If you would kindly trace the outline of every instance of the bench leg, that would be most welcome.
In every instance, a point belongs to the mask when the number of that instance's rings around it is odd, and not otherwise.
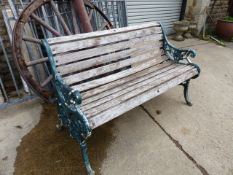
[[[87,172],[88,175],[94,175],[95,173],[92,169],[90,163],[88,155],[87,146],[86,142],[84,140],[81,144],[80,142],[80,146],[83,160],[84,164],[86,168]]]
[[[188,106],[192,106],[192,104],[189,98],[189,86],[190,80],[185,81],[187,82],[182,83],[182,85],[184,88],[184,97],[186,102]]]

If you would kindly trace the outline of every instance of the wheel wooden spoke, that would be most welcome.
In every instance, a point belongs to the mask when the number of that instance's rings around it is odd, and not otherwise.
[[[50,83],[50,82],[53,78],[52,74],[51,76],[50,74],[49,77],[45,80],[43,80],[45,81],[41,83],[41,87],[44,87]]]
[[[89,1],[88,0],[84,0],[85,7],[86,6],[92,9],[96,8],[94,6],[94,4],[93,4]]]
[[[37,60],[31,61],[26,62],[26,64],[28,67],[33,66],[37,64],[38,64],[48,61],[48,60],[47,56],[46,58],[42,58]]]
[[[90,20],[91,20],[94,10],[92,9],[91,9],[88,15]]]
[[[104,22],[98,30],[102,30],[106,27],[108,26],[108,22]]]
[[[76,12],[73,4],[73,0],[61,1],[60,0],[58,4],[56,0],[34,0],[29,3],[23,10],[19,16],[18,20],[15,24],[15,28],[13,34],[13,51],[14,59],[18,67],[20,74],[23,78],[30,86],[35,93],[47,101],[50,101],[53,97],[53,90],[50,85],[53,78],[50,74],[46,63],[48,59],[44,53],[41,44],[42,44],[41,39],[49,37],[56,37],[66,35],[70,35],[73,33],[80,33],[80,31],[83,27],[80,22]],[[92,24],[96,25],[96,22],[92,23],[91,19],[94,15],[98,15],[98,19],[104,22],[101,26],[100,30],[113,28],[110,21],[100,9],[93,3],[89,0],[83,0],[87,11],[88,11],[88,20],[90,20]],[[70,6],[66,9],[67,5]]]
[[[40,24],[53,34],[58,37],[59,36],[61,36],[61,34],[56,30],[44,21],[39,17],[37,15],[33,14],[31,14],[31,17]]]
[[[31,37],[28,37],[24,36],[23,39],[25,41],[31,42],[35,43],[40,44],[42,43],[40,39],[35,38]]]
[[[104,21],[106,21],[107,25],[108,24],[106,28],[109,29],[113,28],[113,26],[111,22],[108,18],[98,7],[93,4],[92,5],[93,7],[98,14],[103,17]],[[84,1],[86,2],[87,0]],[[91,6],[90,8],[92,8]]]
[[[56,6],[56,5],[53,0],[50,1],[51,6],[55,13],[58,18],[58,19],[61,23],[62,26],[64,30],[67,35],[72,35],[72,33],[70,31],[63,18]]]

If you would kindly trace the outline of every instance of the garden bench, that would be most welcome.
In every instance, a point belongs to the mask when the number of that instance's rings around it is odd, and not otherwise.
[[[53,82],[55,90],[58,109],[59,120],[61,125],[68,128],[71,136],[77,140],[80,144],[83,158],[88,174],[93,174],[87,154],[87,150],[86,139],[91,135],[91,131],[96,128],[134,108],[163,93],[174,86],[180,85],[184,85],[184,94],[187,104],[191,105],[188,96],[188,88],[190,79],[197,78],[200,72],[199,67],[190,61],[188,57],[195,57],[195,53],[192,49],[184,50],[178,49],[171,45],[168,41],[160,23],[154,22],[141,25],[82,34],[78,34],[70,36],[65,36],[43,40],[43,45],[48,55],[50,68],[52,74],[54,78]]]

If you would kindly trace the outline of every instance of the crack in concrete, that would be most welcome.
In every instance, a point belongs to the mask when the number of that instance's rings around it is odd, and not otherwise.
[[[181,150],[190,161],[192,161],[195,166],[200,170],[203,175],[209,175],[209,174],[205,168],[201,165],[187,152],[183,149],[182,145],[167,132],[160,123],[156,120],[155,119],[144,106],[140,105],[142,106],[140,106],[149,117],[156,123],[159,127],[169,138],[176,146],[179,150]]]

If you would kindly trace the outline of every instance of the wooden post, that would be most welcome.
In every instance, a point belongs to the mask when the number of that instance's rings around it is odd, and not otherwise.
[[[74,4],[75,8],[74,6],[77,15],[79,18],[82,28],[84,33],[92,32],[93,30],[93,28],[92,28],[90,20],[85,7],[84,2],[83,0],[73,0],[74,2]]]

